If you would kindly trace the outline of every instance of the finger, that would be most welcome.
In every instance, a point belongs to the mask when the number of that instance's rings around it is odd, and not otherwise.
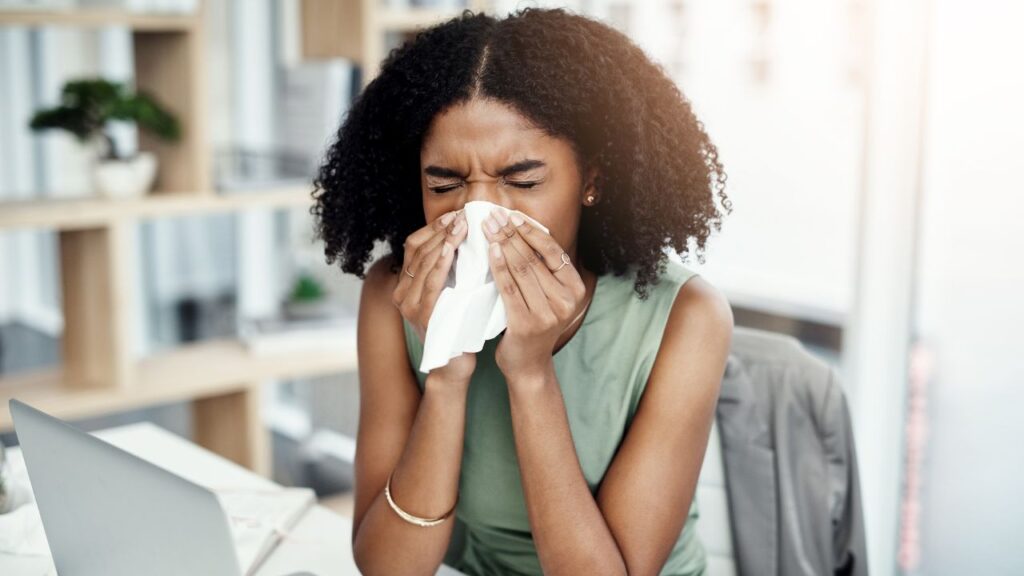
[[[461,233],[466,228],[465,224],[457,217],[448,228],[443,228],[419,250],[424,252],[421,259],[417,260],[412,271],[416,277],[410,285],[406,298],[415,304],[419,304],[436,287],[437,292],[444,285],[448,272],[454,250],[458,245],[455,241],[455,233]],[[446,256],[443,249],[446,245],[452,248]]]
[[[457,212],[448,212],[427,225],[419,229],[408,236],[404,244],[403,266],[398,282],[394,291],[397,300],[404,300],[411,287],[417,284],[414,277],[418,275],[416,269],[423,254],[435,246],[434,242],[443,241],[445,236],[444,232],[452,226]]]
[[[516,213],[512,212],[499,231],[497,237],[504,236],[508,238],[507,243],[511,245],[523,260],[527,262],[532,269],[538,283],[547,298],[549,308],[555,312],[559,318],[565,318],[575,313],[576,304],[570,289],[554,276],[543,258],[534,248],[522,234],[523,226],[529,225],[525,219],[519,218],[521,226],[516,226],[511,217]],[[557,248],[558,244],[549,235],[536,227],[531,226],[534,236],[546,236]],[[510,267],[515,271],[514,259],[510,257]],[[496,215],[501,216],[500,211]]]
[[[506,309],[509,327],[518,322],[529,314],[529,310],[516,282],[509,271],[507,262],[502,254],[501,246],[497,243],[491,242],[488,250],[491,273]]]
[[[542,319],[552,319],[553,313],[548,303],[546,294],[540,285],[533,270],[533,266],[529,261],[539,262],[538,258],[529,249],[530,257],[524,257],[513,247],[511,243],[517,234],[512,230],[502,226],[497,233],[490,233],[488,239],[501,247],[503,259],[507,262],[507,267],[517,284],[530,311]]]
[[[564,267],[562,256],[565,251],[552,236],[536,226],[516,212],[511,212],[509,216],[510,224],[516,228],[523,239],[534,250],[538,253],[543,260],[547,268],[557,280],[566,286],[571,286],[577,281],[582,282],[581,275],[570,260]]]
[[[436,303],[439,294],[445,286],[454,257],[456,251],[468,234],[468,227],[462,215],[456,220],[451,234],[441,245],[442,252],[435,265],[425,281],[421,297],[432,303]],[[432,304],[428,313],[432,312],[433,306]],[[443,251],[447,247],[447,254]]]

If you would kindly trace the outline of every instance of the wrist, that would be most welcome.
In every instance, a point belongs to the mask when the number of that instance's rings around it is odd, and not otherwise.
[[[555,372],[553,358],[548,359],[516,370],[510,370],[505,376],[506,381],[510,389],[534,389],[543,387],[548,381],[555,378]]]
[[[427,376],[424,386],[424,390],[434,392],[432,393],[448,396],[465,396],[468,390],[471,377],[461,377],[451,376],[439,371],[431,371]]]

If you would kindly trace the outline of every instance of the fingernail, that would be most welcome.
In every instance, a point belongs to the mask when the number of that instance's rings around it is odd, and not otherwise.
[[[497,221],[503,226],[508,223],[508,216],[504,211],[500,210],[496,210],[493,214]]]
[[[456,235],[460,233],[465,225],[464,220],[460,219],[456,221],[456,222],[452,230],[453,235]]]
[[[487,229],[493,234],[497,233],[500,229],[492,214],[484,220],[484,224]]]
[[[515,226],[519,226],[523,224],[524,220],[519,214],[513,212],[508,217]]]
[[[497,243],[491,243],[491,247],[490,250],[492,255],[498,259],[501,259],[502,255],[500,245]]]
[[[444,242],[443,245],[442,251],[444,256],[448,256],[451,252],[452,249],[450,244],[448,242]]]
[[[456,215],[456,213],[454,212],[449,212],[441,217],[441,222],[446,226],[450,224],[452,220]]]

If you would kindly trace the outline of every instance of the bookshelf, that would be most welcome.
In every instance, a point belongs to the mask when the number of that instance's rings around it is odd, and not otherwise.
[[[42,199],[0,202],[0,230],[27,228],[51,229],[58,233],[64,321],[61,366],[0,377],[0,432],[13,429],[7,399],[16,397],[64,419],[75,420],[181,401],[191,402],[195,442],[265,476],[270,471],[270,441],[261,418],[261,383],[269,379],[309,377],[357,370],[356,349],[349,344],[327,352],[322,348],[276,356],[253,355],[238,339],[220,339],[190,343],[141,358],[134,358],[129,344],[136,339],[129,316],[138,287],[134,285],[129,229],[143,220],[191,214],[311,207],[311,186],[218,194],[212,187],[210,164],[212,157],[206,130],[204,35],[206,5],[200,1],[194,14],[141,13],[109,8],[0,10],[0,26],[60,26],[91,27],[122,25],[132,30],[136,86],[156,95],[181,120],[182,140],[171,145],[139,133],[139,149],[154,152],[160,161],[153,192],[140,199]],[[327,1],[302,0],[303,52],[306,57],[342,56],[352,58],[365,67],[364,82],[376,74],[378,61],[384,57],[385,35],[396,30],[406,34],[456,14],[459,10],[383,9],[371,0]],[[482,8],[481,2],[471,0],[472,7]]]
[[[57,367],[0,376],[0,432],[13,429],[7,400],[16,397],[60,417],[73,420],[182,401],[191,402],[194,439],[200,444],[265,476],[270,471],[270,442],[260,414],[260,384],[267,379],[313,376],[355,370],[356,350],[343,348],[328,354],[323,349],[280,356],[253,356],[239,340],[226,339],[192,343],[141,358],[133,357],[130,344],[137,338],[130,316],[137,291],[129,233],[141,220],[189,214],[310,207],[312,186],[217,194],[211,184],[211,152],[206,132],[204,35],[206,7],[201,1],[193,14],[141,13],[112,8],[0,9],[0,26],[50,26],[93,27],[123,25],[132,31],[136,86],[150,91],[180,119],[183,139],[170,145],[139,133],[139,149],[153,152],[159,159],[158,175],[152,193],[140,199],[41,199],[0,202],[0,230],[35,228],[54,230],[58,235],[64,333],[61,341],[62,363]]]

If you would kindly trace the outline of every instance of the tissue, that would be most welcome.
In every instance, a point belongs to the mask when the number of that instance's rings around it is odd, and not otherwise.
[[[447,364],[449,360],[465,352],[480,352],[485,341],[495,337],[507,326],[506,310],[490,271],[488,250],[489,244],[482,228],[483,221],[495,208],[507,214],[515,212],[533,225],[547,233],[549,229],[520,211],[514,211],[488,201],[473,201],[465,203],[464,208],[469,233],[457,249],[446,284],[439,296],[428,322],[419,370],[423,373]]]

